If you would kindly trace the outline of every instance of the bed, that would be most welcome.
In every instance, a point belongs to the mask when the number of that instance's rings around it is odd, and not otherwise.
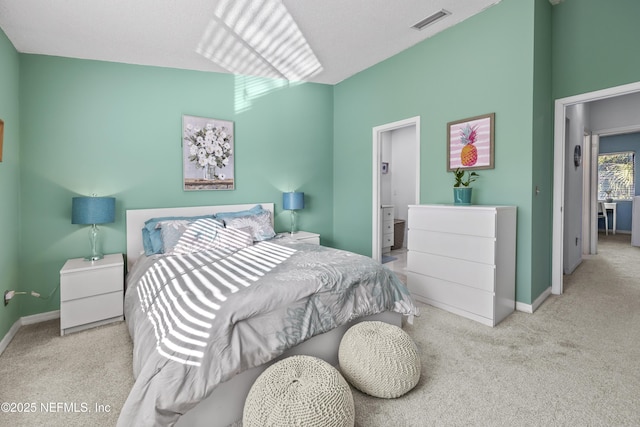
[[[132,425],[225,426],[241,419],[245,399],[253,382],[272,362],[294,354],[313,355],[337,366],[337,349],[342,336],[351,325],[364,320],[379,320],[401,326],[402,317],[419,314],[407,290],[393,273],[368,257],[276,236],[267,237],[273,232],[273,203],[268,203],[253,204],[130,210],[126,211],[127,257],[128,274],[126,283],[125,316],[134,345],[133,358],[135,383],[120,415],[118,426]],[[148,235],[141,232],[151,218],[162,219],[150,223],[162,236],[167,253],[148,253],[152,243]],[[270,224],[257,226],[253,214],[269,219]]]

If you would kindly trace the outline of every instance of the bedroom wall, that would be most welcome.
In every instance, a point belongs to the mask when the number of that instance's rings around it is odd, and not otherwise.
[[[102,226],[105,253],[125,252],[125,209],[136,208],[267,202],[276,203],[276,230],[285,231],[290,216],[281,209],[282,191],[299,190],[306,193],[306,207],[299,215],[299,228],[320,233],[323,239],[330,240],[332,229],[333,92],[331,86],[316,84],[287,85],[283,82],[221,74],[34,55],[21,55],[22,150],[21,197],[22,234],[20,271],[24,288],[48,295],[59,283],[59,271],[66,259],[84,256],[88,251],[88,228],[70,224],[71,200],[74,195],[116,196],[116,222]],[[184,192],[182,186],[181,121],[184,114],[235,121],[235,190]],[[26,299],[22,315],[51,311],[59,308],[59,291],[49,301]]]
[[[552,224],[553,190],[553,102],[551,97],[552,87],[551,62],[552,36],[551,25],[553,9],[547,1],[541,0],[535,0],[534,25],[533,110],[532,149],[532,181],[531,196],[532,200],[531,229],[531,301],[527,303],[532,303],[550,287],[552,259],[551,254]]]
[[[640,28],[637,19],[640,14],[640,3],[636,0],[567,0],[554,7],[552,19],[553,39],[552,59],[553,63],[553,97],[556,99],[635,82],[640,81],[640,55],[635,54],[636,43],[640,38]]]
[[[0,165],[0,228],[0,295],[4,295],[4,290],[20,289],[18,269],[19,232],[19,218],[20,184],[19,180],[20,140],[19,123],[20,119],[19,104],[19,55],[2,30],[0,30],[0,117],[4,122],[4,131],[2,161]],[[0,342],[20,315],[20,299],[15,299],[7,307],[0,301]]]
[[[535,8],[540,6],[546,28],[550,27],[549,2],[537,0],[504,0],[495,6],[335,86],[334,133],[334,236],[337,246],[365,254],[371,254],[371,190],[372,144],[371,129],[375,126],[419,115],[421,119],[421,203],[452,203],[453,174],[446,171],[446,123],[457,119],[495,112],[495,169],[479,171],[481,177],[474,185],[474,203],[518,205],[517,252],[517,301],[529,304],[532,299],[532,228],[533,160],[550,166],[550,78],[539,75],[534,67],[534,46]],[[550,286],[549,260],[550,242],[550,214],[546,219],[537,219],[535,224],[545,231],[536,246],[548,248],[542,255],[545,287]],[[534,130],[534,87],[548,90],[537,103]],[[551,209],[549,200],[540,204],[542,210]],[[534,150],[534,144],[547,144],[542,150]],[[541,197],[550,198],[550,191]]]

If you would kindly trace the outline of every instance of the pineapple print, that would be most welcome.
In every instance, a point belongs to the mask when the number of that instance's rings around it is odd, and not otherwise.
[[[460,142],[464,146],[461,152],[461,162],[463,166],[471,166],[475,165],[478,159],[478,155],[477,148],[473,145],[476,141],[477,137],[477,130],[478,126],[471,127],[467,122],[466,127],[460,130]]]

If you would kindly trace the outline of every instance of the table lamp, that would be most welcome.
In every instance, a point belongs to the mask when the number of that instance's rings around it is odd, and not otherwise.
[[[290,210],[291,214],[291,234],[295,234],[297,232],[296,215],[296,211],[304,208],[304,192],[284,192],[283,195],[283,209]]]
[[[91,254],[84,259],[90,261],[94,261],[104,258],[100,246],[100,240],[98,224],[112,223],[115,219],[115,198],[111,197],[74,197],[72,200],[72,224],[91,225],[89,233],[91,248]]]

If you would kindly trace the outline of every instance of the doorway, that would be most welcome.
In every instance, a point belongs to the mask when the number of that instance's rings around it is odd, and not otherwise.
[[[563,293],[563,257],[565,232],[564,228],[565,202],[565,168],[569,160],[565,157],[566,143],[565,138],[567,109],[572,106],[640,92],[640,82],[634,83],[601,90],[556,100],[554,116],[554,171],[553,194],[553,222],[552,245],[552,285],[551,292],[558,295]],[[593,143],[597,141],[592,141],[592,159],[596,152],[593,149]]]
[[[383,206],[393,206],[393,200],[399,200],[398,209],[393,209],[395,218],[405,220],[406,228],[406,209],[409,204],[418,204],[420,191],[420,116],[411,118],[379,126],[373,128],[372,135],[373,146],[372,153],[373,164],[372,191],[372,258],[378,261],[382,261],[383,233]],[[393,178],[405,180],[411,180],[409,187],[414,187],[406,195],[393,194]],[[406,173],[401,177],[398,172],[405,172],[409,169],[413,172],[408,177]],[[392,193],[383,195],[383,189]],[[398,149],[394,149],[395,143],[397,148],[402,144],[402,149]],[[402,138],[393,138],[401,134]]]

